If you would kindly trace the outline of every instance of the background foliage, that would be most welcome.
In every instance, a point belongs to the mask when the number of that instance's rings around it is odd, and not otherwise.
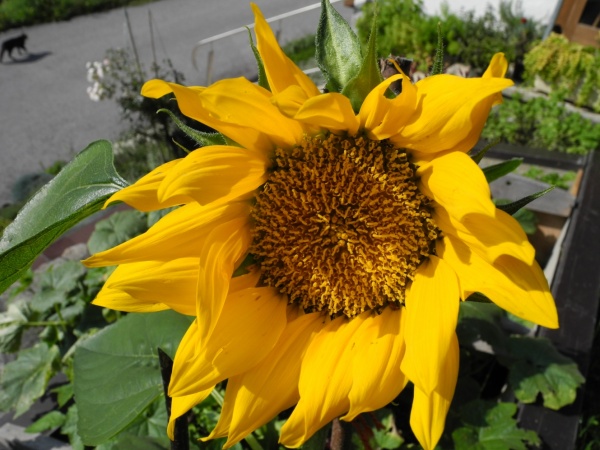
[[[117,7],[147,3],[154,0],[3,0],[0,4],[0,31],[12,28],[26,26],[55,21],[66,20],[79,15],[108,10]]]

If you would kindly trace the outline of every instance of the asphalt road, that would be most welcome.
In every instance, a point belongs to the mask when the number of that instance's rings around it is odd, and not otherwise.
[[[11,188],[20,177],[46,168],[58,160],[68,160],[96,139],[116,139],[122,127],[116,102],[110,100],[94,102],[87,96],[86,61],[102,60],[108,48],[123,48],[131,45],[123,9],[76,18],[69,21],[26,28],[28,54],[18,61],[11,61],[5,56],[0,68],[0,207],[11,200]],[[187,85],[206,85],[206,48],[197,53],[198,71],[192,64],[192,51],[197,41],[254,22],[248,0],[162,0],[154,3],[128,9],[131,27],[142,64],[148,69],[153,61],[149,20],[149,11],[153,17],[155,46],[158,60],[170,58],[177,69],[184,74]],[[253,76],[255,64],[247,40],[247,35],[243,33],[212,44],[216,54],[214,65],[215,79],[240,75]],[[284,20],[281,25],[271,25],[276,29],[281,29],[280,41],[284,42],[316,31],[319,9],[310,12]],[[312,4],[319,0],[255,0],[267,18]],[[351,17],[352,11],[340,2],[335,7],[347,18]],[[0,35],[1,41],[20,33],[16,30]]]

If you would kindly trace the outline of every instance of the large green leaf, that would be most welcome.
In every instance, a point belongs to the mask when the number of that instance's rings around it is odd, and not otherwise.
[[[0,384],[0,408],[4,410],[14,409],[16,417],[26,412],[36,400],[44,394],[47,383],[53,372],[53,364],[59,356],[59,349],[55,346],[50,347],[44,343],[39,343],[35,346],[20,352],[17,359],[9,363],[4,367]]]
[[[74,355],[74,390],[79,415],[78,432],[86,445],[98,445],[107,440],[128,426],[151,404],[162,394],[163,390],[157,354],[158,346],[172,357],[181,339],[191,322],[191,318],[169,311],[155,313],[131,314],[111,325],[79,345]]]
[[[537,445],[541,442],[534,431],[519,429],[516,421],[513,417],[517,411],[517,405],[513,403],[498,403],[491,401],[476,400],[462,407],[461,418],[465,426],[456,429],[452,434],[455,450],[527,450],[528,444]]]
[[[577,390],[585,380],[579,371],[576,363],[569,358],[560,354],[550,342],[544,339],[536,339],[524,337],[510,337],[510,347],[511,353],[515,360],[510,366],[509,381],[518,399],[525,403],[533,403],[541,393],[544,406],[551,409],[557,410],[566,405],[570,404],[575,400]]]
[[[360,72],[362,60],[360,44],[358,38],[344,19],[331,5],[329,0],[322,0],[322,9],[316,37],[316,48],[315,57],[318,65],[327,81],[327,88],[333,92],[339,92]]]
[[[15,219],[6,229],[0,243],[0,292],[4,291],[23,274],[41,252],[62,234],[86,217],[99,210],[110,195],[126,186],[127,182],[120,177],[114,168],[111,144],[107,141],[97,141],[78,154],[56,177],[45,186],[24,206]]]

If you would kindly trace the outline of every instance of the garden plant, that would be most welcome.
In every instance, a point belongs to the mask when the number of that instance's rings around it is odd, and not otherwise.
[[[252,448],[394,448],[521,449],[542,444],[536,432],[520,428],[516,416],[520,404],[539,402],[554,411],[574,402],[583,379],[576,364],[534,333],[538,327],[559,327],[556,305],[533,249],[514,214],[546,191],[535,193],[511,204],[494,204],[488,183],[516,169],[514,160],[480,169],[485,151],[472,154],[492,107],[502,102],[502,91],[514,83],[505,77],[509,65],[503,53],[490,54],[480,77],[466,78],[445,74],[441,38],[435,36],[431,75],[415,84],[398,66],[396,74],[384,79],[378,62],[375,17],[365,46],[327,0],[323,0],[315,44],[317,62],[327,82],[322,91],[285,55],[257,5],[253,5],[256,42],[249,42],[258,66],[258,83],[241,78],[225,79],[206,87],[185,87],[176,80],[151,79],[141,86],[142,96],[176,105],[189,122],[167,114],[193,144],[185,155],[169,160],[130,185],[114,168],[112,146],[108,141],[93,142],[27,203],[0,240],[0,291],[11,290],[9,309],[0,316],[1,350],[17,354],[0,377],[0,405],[20,415],[49,390],[57,396],[57,409],[40,418],[30,430],[59,430],[75,449]],[[132,208],[97,224],[84,263],[66,262],[32,274],[28,268],[50,243],[92,213],[124,203]],[[34,346],[21,348],[23,333],[39,329]],[[399,81],[397,94],[387,88]]]

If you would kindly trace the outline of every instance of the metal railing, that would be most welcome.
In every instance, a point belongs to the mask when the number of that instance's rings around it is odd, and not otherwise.
[[[210,45],[207,58],[206,73],[206,84],[209,85],[212,81],[212,74],[214,58],[214,50],[213,46],[214,42],[230,37],[237,34],[245,32],[249,29],[254,28],[254,24],[250,24],[198,41],[195,45],[192,52],[192,62],[195,69],[199,70],[196,63],[196,59],[197,51],[204,46]],[[320,7],[322,3],[316,3],[265,19],[268,23],[277,22],[278,26],[276,32],[276,37],[278,41],[281,33],[281,26],[283,19],[284,19],[313,10]],[[331,5],[343,0],[330,0]]]

